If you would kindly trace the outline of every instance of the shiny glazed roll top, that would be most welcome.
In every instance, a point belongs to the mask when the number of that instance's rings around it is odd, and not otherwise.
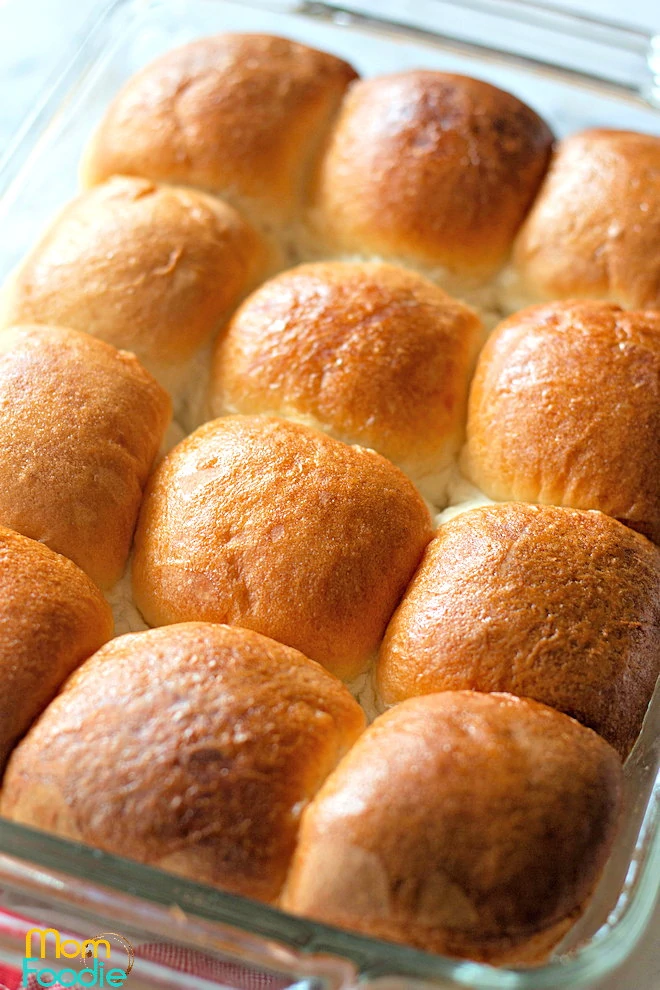
[[[660,549],[640,535],[600,512],[505,502],[464,512],[440,527],[389,626],[378,658],[377,677],[382,699],[389,705],[411,696],[449,690],[505,691],[534,699],[565,712],[599,733],[625,758],[636,740],[660,670]]]
[[[117,177],[81,195],[67,205],[5,285],[0,303],[2,324],[28,323],[55,324],[88,333],[120,348],[129,349],[172,393],[179,390],[187,363],[214,334],[243,295],[275,265],[275,256],[260,236],[233,208],[213,197],[187,189],[161,186],[139,178]]]
[[[57,327],[23,326],[0,331],[0,517],[0,522],[70,558],[103,588],[110,587],[121,577],[129,551],[146,480],[170,419],[171,404],[167,394],[134,357],[84,333]]]
[[[4,527],[0,527],[0,705],[0,770],[4,764],[12,748],[55,694],[60,685],[75,668],[111,637],[113,630],[112,613],[100,590],[75,564],[41,544]]]
[[[569,136],[559,144],[546,180],[517,239],[513,252],[512,269],[503,279],[502,303],[511,311],[536,302],[566,298],[591,298],[610,300],[632,309],[660,308],[660,136],[626,131],[595,129]]]
[[[388,461],[368,449],[348,446],[308,427],[273,418],[237,416],[215,420],[204,425],[170,452],[153,474],[145,497],[136,536],[132,586],[136,603],[148,624],[155,625],[198,619],[248,627],[298,649],[347,680],[363,671],[376,651],[390,617],[410,579],[433,532],[428,510],[410,481]]]
[[[298,266],[265,283],[244,302],[221,335],[216,348],[210,387],[211,413],[218,416],[228,413],[267,413],[306,421],[345,441],[372,447],[402,468],[430,500],[443,503],[447,470],[462,445],[469,380],[482,334],[481,322],[474,312],[413,271],[387,264],[326,262]]]
[[[131,78],[112,102],[87,149],[81,169],[83,184],[92,186],[115,174],[137,175],[157,181],[197,187],[221,195],[244,210],[260,225],[275,229],[296,217],[305,198],[309,172],[347,86],[357,75],[343,60],[288,39],[260,34],[223,34],[200,39],[166,53]]]
[[[466,447],[462,463],[469,479],[492,499],[537,502],[602,511],[660,543],[660,314],[652,311],[628,312],[613,304],[586,301],[550,303],[532,307],[510,317],[495,330],[480,354],[469,397]]]
[[[5,817],[248,896],[268,901],[277,897],[294,847],[301,811],[362,730],[365,715],[341,682],[299,653],[250,631],[203,623],[190,623],[118,637],[102,648],[79,669],[13,753],[4,781],[0,811]]]
[[[490,279],[508,258],[513,240],[532,202],[548,165],[553,135],[538,115],[514,96],[478,79],[421,69],[359,81],[350,88],[319,165],[312,208],[321,241],[336,252],[395,259],[431,270],[447,289],[458,292]]]
[[[538,703],[504,694],[449,692],[408,700],[380,717],[368,728],[307,807],[282,901],[286,909],[319,921],[434,952],[502,964],[541,962],[584,909],[609,853],[620,813],[622,774],[618,755],[599,736],[566,716]]]

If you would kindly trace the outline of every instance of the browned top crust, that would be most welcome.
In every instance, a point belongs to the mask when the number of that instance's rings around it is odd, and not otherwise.
[[[283,901],[286,908],[322,921],[437,952],[496,962],[525,961],[542,946],[545,955],[589,897],[611,847],[620,808],[622,775],[619,757],[600,737],[566,716],[534,702],[508,695],[449,692],[411,699],[389,711],[367,729],[306,810]]]
[[[197,622],[119,637],[100,650],[70,680],[12,756],[3,786],[2,815],[249,896],[270,900],[278,894],[293,849],[301,810],[364,726],[364,714],[342,683],[297,652],[249,631]]]
[[[631,308],[660,308],[660,137],[634,132],[596,129],[572,135],[559,144],[546,180],[516,242],[513,259],[517,275],[516,286],[518,294],[532,302],[548,299],[587,297],[609,299]]]
[[[480,80],[432,71],[412,71],[360,81],[351,86],[321,162],[316,201],[322,229],[342,249],[376,254],[445,268],[453,273],[481,280],[492,274],[505,262],[515,235],[529,207],[547,168],[553,136],[539,116],[515,97]]]
[[[133,357],[85,334],[57,327],[22,326],[0,332],[0,475],[0,522],[70,558],[102,587],[109,587],[121,576],[129,551],[144,485],[170,418],[171,405],[167,394]]]
[[[4,764],[12,748],[55,694],[59,686],[72,671],[112,635],[113,623],[110,607],[96,586],[75,564],[41,544],[0,526],[0,678],[2,685],[0,696],[0,770]]]
[[[136,535],[133,575],[134,598],[147,623],[154,625],[197,619],[250,627],[298,649],[347,680],[357,675],[369,662],[432,534],[429,512],[410,481],[396,467],[372,451],[349,446],[312,429],[276,418],[235,416],[209,422],[179,444],[155,470],[147,491]]]
[[[81,172],[85,186],[94,185],[114,174],[138,175],[155,180],[190,185],[223,195],[232,203],[249,207],[254,218],[281,220],[294,214],[303,198],[309,169],[345,89],[357,74],[347,63],[331,55],[284,38],[258,34],[225,34],[199,39],[165,54],[131,78],[113,101],[87,151]]]
[[[660,549],[641,536],[600,512],[510,503],[469,510],[441,526],[389,626],[378,660],[378,683],[385,702],[393,703],[411,696],[449,690],[505,691],[529,697],[567,713],[601,734],[623,757],[628,754],[638,734],[660,670]]]
[[[189,190],[158,186],[142,179],[119,177],[81,195],[66,207],[17,271],[4,293],[3,324],[32,323],[56,324],[91,334],[117,347],[132,350],[144,365],[158,376],[188,360],[213,333],[230,310],[267,269],[267,250],[259,234],[233,209],[217,199]]]
[[[588,302],[553,303],[525,309],[500,325],[488,341],[479,359],[470,394],[464,467],[472,481],[493,499],[537,502],[601,510],[660,543],[660,314],[653,312],[624,312],[614,304]]]
[[[258,288],[237,311],[217,344],[211,383],[211,412],[267,413],[295,417],[307,417],[338,438],[372,447],[414,476],[446,467],[462,442],[469,376],[481,335],[481,322],[474,312],[413,271],[387,264],[327,262],[303,265],[283,273]]]

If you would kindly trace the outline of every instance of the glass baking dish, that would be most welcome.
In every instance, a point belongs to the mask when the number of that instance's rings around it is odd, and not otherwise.
[[[195,37],[224,30],[248,30],[282,34],[335,53],[351,61],[364,76],[422,66],[476,75],[514,92],[540,112],[560,135],[588,126],[611,126],[660,133],[660,40],[635,30],[576,17],[517,0],[436,0],[312,3],[289,0],[116,0],[100,10],[78,51],[53,83],[0,163],[0,281],[6,277],[59,207],[77,191],[77,164],[85,141],[112,96],[128,76],[161,52]],[[486,990],[536,990],[587,987],[614,969],[634,948],[652,915],[660,876],[660,693],[657,689],[640,738],[627,763],[625,820],[613,854],[589,909],[544,967],[525,970],[500,969],[435,956],[340,931],[128,861],[0,820],[0,908],[18,916],[0,923],[0,960],[21,967],[27,921],[88,936],[94,931],[119,931],[135,943],[169,943],[184,954],[202,951],[217,967],[191,977],[158,954],[159,962],[140,952],[129,982],[135,988],[273,987],[324,988],[468,987]],[[270,982],[256,974],[270,972]]]

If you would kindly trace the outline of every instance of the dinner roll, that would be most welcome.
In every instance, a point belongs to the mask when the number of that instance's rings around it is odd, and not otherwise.
[[[284,908],[313,919],[430,951],[495,963],[539,962],[572,924],[590,896],[610,850],[621,803],[621,766],[615,751],[597,735],[566,716],[537,703],[508,695],[449,692],[408,700],[377,719],[338,766],[303,815],[298,844],[283,896]]]
[[[543,300],[578,297],[608,299],[630,308],[660,308],[660,137],[626,131],[590,130],[568,137],[559,146],[544,185],[515,243],[512,271],[503,278],[502,302],[510,311]]]
[[[431,71],[411,71],[357,82],[350,89],[320,165],[314,208],[321,233],[336,250],[380,255],[433,269],[451,292],[488,279],[506,261],[514,237],[530,205],[547,167],[553,134],[535,113],[513,96],[477,79]]]
[[[8,818],[259,899],[272,900],[280,890],[294,846],[302,809],[363,728],[365,716],[344,685],[301,654],[250,631],[203,623],[190,623],[118,637],[97,652],[68,682],[12,756],[4,781],[1,811]]]
[[[368,664],[433,532],[428,510],[409,480],[390,463],[370,450],[349,446],[307,427],[275,418],[234,416],[209,422],[179,444],[155,470],[146,493],[136,535],[133,575],[134,600],[150,626],[197,619],[251,628],[299,650],[345,679],[352,679]]]
[[[532,698],[565,712],[602,735],[624,757],[637,737],[660,670],[660,550],[643,537],[600,512],[505,502],[467,511],[441,526],[389,627],[378,659],[378,686],[385,702],[391,704],[412,696],[448,690],[504,691]]]
[[[213,416],[229,413],[270,413],[305,420],[348,442],[368,445],[399,465],[415,481],[429,499],[443,501],[446,470],[462,444],[469,377],[481,336],[481,322],[475,313],[414,272],[386,264],[327,262],[299,266],[262,285],[239,309],[218,341],[211,380],[210,403]]]
[[[0,526],[0,722],[0,771],[14,745],[55,694],[61,683],[80,663],[110,638],[113,628],[112,612],[101,593],[92,582],[76,565],[41,544]]]
[[[146,479],[170,418],[169,397],[133,356],[80,332],[56,327],[22,326],[0,332],[0,523],[41,542],[70,558],[102,587],[110,587],[121,575],[126,561]]]
[[[527,501],[599,509],[660,543],[660,313],[624,311],[614,304],[587,302],[553,303],[530,308],[505,320],[490,338],[480,356],[470,393],[464,468],[469,478],[492,499]]]
[[[357,74],[345,61],[287,39],[259,34],[225,34],[200,39],[164,54],[130,79],[111,104],[87,150],[82,167],[82,182],[89,187],[117,173],[194,186],[219,194],[245,209],[264,226],[278,226],[296,215],[305,196],[309,171],[345,90]]]
[[[230,207],[214,198],[189,190],[158,186],[139,178],[116,178],[79,197],[67,206],[8,283],[4,295],[2,321],[5,326],[20,323],[57,324],[88,333],[120,348],[130,349],[165,386],[174,390],[183,366],[205,342],[267,266],[267,250],[260,236]]]

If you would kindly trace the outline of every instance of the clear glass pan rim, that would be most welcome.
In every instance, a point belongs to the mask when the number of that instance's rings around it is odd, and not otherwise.
[[[299,954],[344,958],[355,964],[361,977],[370,980],[383,976],[407,976],[423,980],[443,981],[443,985],[488,990],[560,990],[590,986],[622,963],[643,933],[657,898],[660,872],[660,794],[658,774],[653,797],[649,802],[641,832],[654,833],[643,863],[639,887],[617,924],[566,959],[555,960],[541,967],[529,969],[506,969],[433,955],[418,950],[345,931],[284,913],[276,908],[214,888],[90,847],[0,819],[0,883],[17,871],[7,869],[7,858],[19,864],[27,863],[40,869],[39,879],[46,894],[67,903],[66,882],[70,877],[87,884],[95,895],[99,888],[125,895],[141,904],[147,904],[163,915],[175,904],[189,915],[272,941]]]
[[[285,914],[276,909],[165,873],[159,870],[0,819],[0,882],[4,881],[2,862],[7,859],[42,869],[45,892],[65,900],[61,880],[69,877],[105,890],[118,892],[161,911],[177,903],[190,915],[269,939],[300,953],[337,956],[353,962],[365,980],[380,976],[405,975],[450,986],[478,987],[482,990],[560,990],[587,986],[611,972],[631,953],[649,921],[658,893],[660,873],[660,772],[646,810],[640,834],[645,837],[638,887],[615,925],[570,956],[538,968],[525,970],[498,969],[467,961],[457,961],[353,934]],[[76,53],[51,84],[0,162],[0,196],[11,201],[13,182],[67,102],[102,48],[106,31],[117,14],[127,17],[142,16],[149,7],[166,7],[169,0],[112,0],[97,13]],[[276,9],[305,16],[305,8],[319,6],[284,0],[222,0],[245,7]],[[631,89],[579,73],[593,87],[613,89],[621,99],[631,99]],[[500,50],[493,49],[494,58],[508,59]],[[448,40],[437,34],[437,43],[442,47]],[[341,4],[325,3],[323,8],[341,8]],[[388,31],[396,31],[397,25],[387,24]],[[565,69],[555,70],[565,78]]]

